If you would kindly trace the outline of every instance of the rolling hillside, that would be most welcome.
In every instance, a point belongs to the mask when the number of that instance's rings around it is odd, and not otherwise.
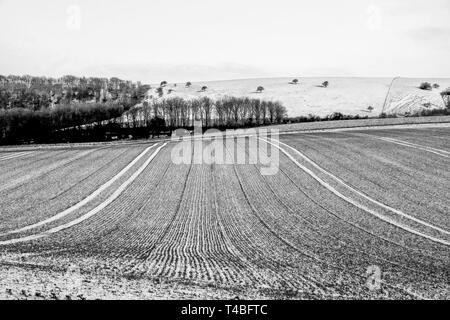
[[[383,106],[392,78],[298,78],[300,82],[296,85],[288,83],[295,78],[277,78],[236,80],[201,82],[193,82],[191,88],[186,88],[184,83],[169,83],[164,89],[164,97],[177,96],[188,98],[192,98],[200,96],[208,96],[216,98],[226,95],[256,97],[268,100],[280,100],[286,107],[290,117],[312,114],[321,116],[325,116],[333,112],[341,112],[345,114],[374,115],[379,115],[382,111]],[[394,81],[387,101],[386,112],[401,114],[418,110],[426,105],[430,108],[444,108],[443,102],[439,93],[444,89],[450,86],[450,79],[425,79],[399,78]],[[419,84],[426,81],[439,84],[441,88],[425,91],[418,88]],[[156,96],[155,90],[160,84],[155,84],[149,94]],[[329,87],[324,89],[321,85],[325,80],[329,81]],[[257,86],[262,86],[265,90],[261,93],[256,92]],[[203,86],[209,87],[205,92],[201,92]],[[366,109],[370,106],[374,107],[371,113]]]

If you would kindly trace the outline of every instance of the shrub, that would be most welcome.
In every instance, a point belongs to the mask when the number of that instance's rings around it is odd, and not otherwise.
[[[398,115],[394,113],[385,114],[387,113],[381,113],[379,117],[380,118],[398,118]]]
[[[353,120],[364,119],[368,119],[368,116],[364,116],[362,117],[358,115],[346,115],[339,112],[336,112],[324,117],[317,116],[312,114],[310,114],[307,116],[303,116],[291,118],[285,118],[286,122],[292,123],[307,122],[316,122],[334,120]],[[383,116],[386,117],[386,115]]]
[[[432,89],[432,85],[428,82],[424,82],[420,84],[419,88],[423,90],[430,90]]]
[[[440,85],[436,83],[432,85],[434,86],[433,87],[434,89],[438,89],[440,86]]]
[[[161,97],[164,95],[163,87],[159,87],[156,89],[156,92],[160,98]]]
[[[332,114],[328,116],[328,120],[342,120],[344,119],[344,115],[342,113],[338,112],[336,112],[332,113]]]
[[[327,88],[329,86],[329,82],[327,81],[326,81],[322,83],[322,87]]]
[[[450,115],[450,109],[448,108],[444,109],[424,109],[413,114],[413,116],[445,116]]]

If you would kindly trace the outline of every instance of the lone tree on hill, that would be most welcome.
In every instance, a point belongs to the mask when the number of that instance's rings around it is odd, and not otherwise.
[[[185,86],[186,88],[190,88],[192,84],[191,82],[186,82]]]
[[[209,88],[207,86],[203,86],[201,89],[202,92],[204,92]]]
[[[260,93],[265,90],[264,87],[260,86],[258,86],[256,92]]]
[[[298,84],[299,80],[297,79],[293,79],[295,80],[292,80],[291,84],[296,84],[294,85]]]
[[[432,85],[428,82],[424,82],[420,84],[419,88],[423,90],[430,90],[432,89]]]
[[[162,81],[160,84],[161,87],[163,87],[167,85],[169,83],[166,81]]]
[[[322,83],[322,87],[327,88],[329,86],[329,82],[327,81],[326,81]]]

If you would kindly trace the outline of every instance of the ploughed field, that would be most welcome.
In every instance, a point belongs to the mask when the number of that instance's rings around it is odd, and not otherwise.
[[[279,152],[279,165],[275,175],[261,175],[263,164],[173,163],[171,155],[176,142],[32,150],[0,153],[0,295],[20,295],[25,287],[30,296],[34,287],[44,296],[54,278],[51,273],[66,275],[74,267],[83,281],[68,289],[89,297],[120,297],[211,298],[215,297],[324,298],[450,298],[450,196],[450,131],[449,127],[418,129],[377,129],[362,131],[281,134],[279,145],[272,148]],[[261,144],[259,150],[244,137],[223,144],[225,153],[250,156],[265,151]],[[214,142],[206,140],[192,143],[192,154],[200,145],[204,150]],[[127,286],[131,282],[131,289],[121,291],[119,287]]]

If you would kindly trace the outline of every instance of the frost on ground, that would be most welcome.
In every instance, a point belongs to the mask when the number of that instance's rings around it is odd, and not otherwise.
[[[0,181],[19,181],[13,185],[0,183],[0,268],[0,297],[15,299],[156,299],[206,298],[361,299],[394,299],[449,298],[450,224],[448,220],[450,171],[449,125],[440,124],[434,126],[388,129],[384,127],[367,130],[304,132],[280,135],[279,169],[276,174],[264,176],[260,173],[262,164],[188,163],[177,165],[170,160],[175,143],[170,143],[140,157],[149,145],[110,146],[87,154],[80,150],[82,157],[56,149],[37,152],[10,161],[4,160],[0,169]],[[225,144],[225,151],[247,156],[268,150],[233,138],[233,145]],[[378,290],[367,287],[367,270],[380,269]],[[204,150],[211,142],[206,140],[192,146]],[[37,173],[26,180],[16,180],[31,171]],[[63,214],[72,205],[75,209]]]
[[[3,264],[0,272],[0,300],[24,300],[61,300],[130,299],[134,300],[169,299],[265,299],[272,297],[250,289],[245,292],[237,290],[226,290],[213,287],[198,286],[187,284],[161,281],[156,279],[129,279],[125,277],[113,277],[106,275],[93,275],[85,273],[75,274],[69,270],[54,270],[40,266],[21,264]]]

